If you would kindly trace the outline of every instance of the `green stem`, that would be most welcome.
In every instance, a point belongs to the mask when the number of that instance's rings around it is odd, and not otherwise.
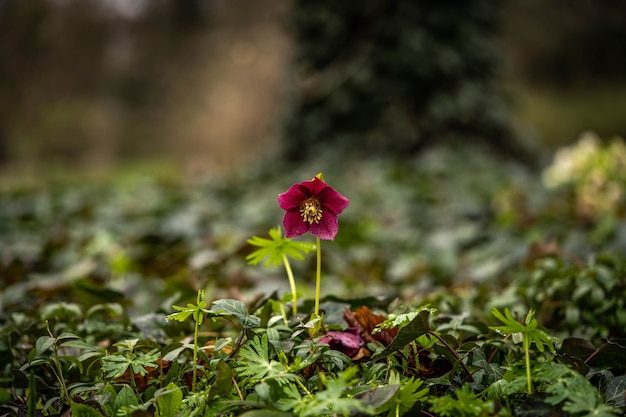
[[[299,378],[295,378],[296,382],[300,387],[306,394],[309,398],[313,398],[313,396],[303,383],[301,382]]]
[[[445,340],[445,339],[430,329],[427,333],[438,339],[452,354],[463,368],[467,374],[470,381],[474,382],[471,371],[467,368],[466,364],[462,361],[462,359],[458,354]]]
[[[31,368],[29,376],[29,387],[27,403],[28,404],[27,413],[27,417],[35,417],[36,413],[37,399],[37,395],[35,379],[35,374]]]
[[[136,383],[135,381],[134,372],[131,365],[128,368],[129,374],[129,378],[132,390],[136,393],[138,392]]]
[[[316,277],[315,300],[315,317],[319,317],[320,291],[321,293],[321,241],[319,237],[316,237],[317,264],[316,273]]]
[[[528,394],[532,394],[531,374],[530,359],[530,351],[529,353],[530,345],[530,338],[528,333],[523,333],[523,348],[525,352],[525,362],[526,368],[527,384]]]
[[[295,281],[293,273],[289,262],[287,257],[283,252],[282,257],[283,263],[287,273],[292,294],[292,302],[293,304],[292,309],[294,317],[297,315],[297,294]]]
[[[283,318],[283,322],[287,327],[289,324],[286,313],[284,307],[283,303],[278,303],[281,314]]]
[[[195,320],[194,334],[193,353],[193,359],[192,382],[192,391],[195,391],[197,375],[198,351],[198,341],[199,327],[201,319],[197,319],[199,320]]]
[[[52,370],[60,385],[61,390],[64,398],[68,405],[71,405],[71,399],[69,393],[63,374],[63,369],[58,354],[58,348],[56,344],[56,339],[49,327],[49,323],[46,319],[46,327],[48,334],[51,338],[55,339],[55,342],[52,346],[53,352],[52,362],[53,362]]]

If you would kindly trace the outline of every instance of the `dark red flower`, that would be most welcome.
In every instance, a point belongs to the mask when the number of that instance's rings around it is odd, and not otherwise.
[[[349,328],[344,331],[329,331],[317,342],[321,343],[328,344],[331,349],[340,351],[350,357],[354,356],[365,344],[359,333],[359,329],[355,328]]]
[[[279,206],[286,211],[283,221],[286,237],[290,238],[299,236],[307,232],[321,239],[328,240],[334,240],[338,230],[338,221],[337,216],[349,205],[349,200],[316,176],[311,180],[292,185],[286,192],[278,195]]]

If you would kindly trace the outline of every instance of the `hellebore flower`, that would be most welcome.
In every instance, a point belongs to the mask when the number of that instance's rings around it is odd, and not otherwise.
[[[328,344],[331,349],[340,351],[350,357],[354,356],[365,344],[359,333],[359,329],[355,328],[349,328],[344,331],[329,331],[317,342],[321,343]]]
[[[292,238],[302,235],[307,232],[320,239],[333,240],[338,232],[338,221],[337,216],[349,205],[349,200],[334,189],[317,176],[311,180],[295,184],[286,191],[278,196],[279,206],[286,211],[283,221],[286,238]]]

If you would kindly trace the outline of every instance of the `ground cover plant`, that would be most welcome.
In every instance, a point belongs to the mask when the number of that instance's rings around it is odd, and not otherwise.
[[[120,177],[112,183],[5,190],[0,208],[2,294],[0,300],[0,415],[39,416],[403,416],[620,416],[625,410],[626,366],[626,277],[624,203],[626,186],[623,143],[588,137],[560,152],[541,176],[509,161],[496,161],[483,148],[434,149],[412,161],[367,161],[319,171],[306,164],[284,176],[255,171],[236,179],[190,185]],[[450,166],[471,171],[472,175],[450,175]]]

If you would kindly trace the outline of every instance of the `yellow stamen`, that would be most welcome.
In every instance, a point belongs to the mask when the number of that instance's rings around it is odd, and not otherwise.
[[[310,198],[301,204],[300,209],[300,213],[304,220],[310,224],[317,223],[322,219],[322,211],[321,206],[318,200],[314,198]]]

